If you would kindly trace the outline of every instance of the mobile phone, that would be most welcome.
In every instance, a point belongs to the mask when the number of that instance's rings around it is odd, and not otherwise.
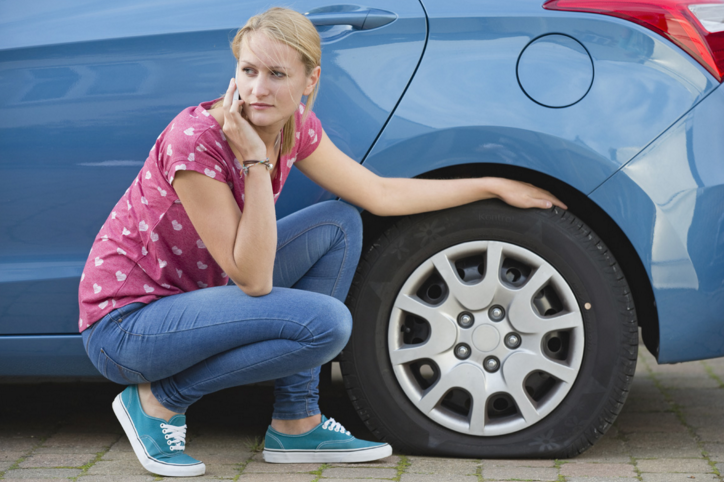
[[[240,96],[238,88],[238,64],[235,73],[235,92],[233,97],[232,100],[239,99],[240,99]]]

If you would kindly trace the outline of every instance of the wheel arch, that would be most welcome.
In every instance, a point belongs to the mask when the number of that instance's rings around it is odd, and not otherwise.
[[[659,319],[653,292],[649,278],[642,262],[632,244],[626,235],[608,214],[584,194],[570,185],[538,171],[517,166],[493,163],[471,163],[452,165],[418,174],[415,178],[432,179],[444,179],[467,178],[490,176],[502,177],[530,183],[549,191],[562,200],[571,211],[595,231],[613,253],[624,273],[632,292],[644,343],[649,352],[658,358],[659,344]],[[363,252],[369,249],[378,237],[400,217],[394,216],[381,217],[363,210]]]

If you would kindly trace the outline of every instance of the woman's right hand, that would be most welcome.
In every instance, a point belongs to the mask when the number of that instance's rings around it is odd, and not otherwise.
[[[266,147],[256,131],[248,121],[242,117],[240,113],[243,102],[241,99],[233,99],[236,88],[234,79],[232,78],[224,98],[223,104],[224,124],[222,129],[232,149],[244,159],[249,159],[260,160],[266,158]]]

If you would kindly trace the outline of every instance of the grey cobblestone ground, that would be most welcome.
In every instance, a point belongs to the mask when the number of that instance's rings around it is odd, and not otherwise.
[[[486,460],[439,458],[396,455],[375,463],[318,465],[314,464],[275,465],[263,463],[258,446],[271,414],[271,386],[241,387],[208,396],[189,410],[188,453],[206,462],[207,474],[202,477],[170,480],[214,480],[260,482],[325,482],[363,480],[391,480],[403,482],[485,482],[507,481],[596,482],[724,482],[724,359],[661,366],[642,348],[632,390],[622,413],[612,428],[595,446],[577,458],[568,460]],[[111,400],[121,389],[111,383],[78,383],[6,384],[0,385],[0,479],[25,481],[138,482],[167,480],[148,473],[138,463],[110,408]],[[360,438],[371,437],[354,413],[340,385],[334,384],[322,393],[323,412],[342,422]]]

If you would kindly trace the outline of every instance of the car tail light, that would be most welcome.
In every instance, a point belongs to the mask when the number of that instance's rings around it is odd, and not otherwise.
[[[721,83],[724,76],[724,2],[719,0],[547,0],[542,7],[552,10],[587,12],[614,16],[637,23],[662,35],[678,45],[708,70]]]

